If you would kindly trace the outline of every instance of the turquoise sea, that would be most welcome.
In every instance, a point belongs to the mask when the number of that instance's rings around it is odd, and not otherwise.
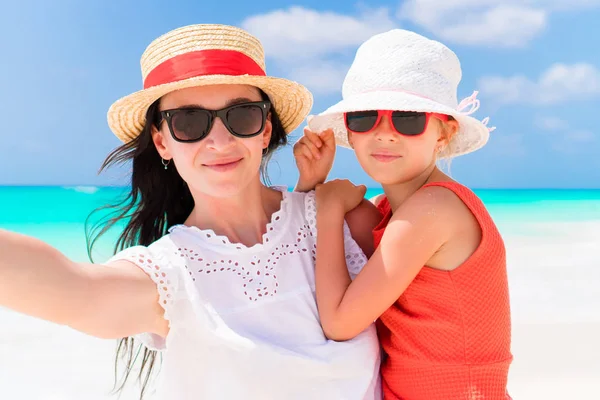
[[[87,261],[87,254],[85,248],[84,223],[89,214],[95,209],[119,199],[125,192],[125,188],[80,186],[74,187],[57,187],[0,187],[0,228],[11,230],[37,237],[51,244],[77,261]],[[535,235],[543,232],[537,231],[550,222],[567,222],[600,221],[600,190],[517,190],[481,189],[475,191],[485,203],[503,233],[508,234]],[[111,256],[112,242],[117,232],[113,232],[100,242],[99,252],[94,254],[96,261]],[[368,197],[381,193],[380,189],[369,189]]]
[[[597,399],[600,370],[598,336],[600,332],[600,295],[600,272],[597,255],[600,241],[600,190],[486,190],[474,190],[485,203],[504,237],[507,251],[507,267],[510,289],[511,319],[513,326],[512,351],[515,357],[509,378],[509,387],[512,395],[520,399]],[[11,312],[0,307],[0,329],[0,343],[0,399],[15,400],[65,400],[69,399],[108,400],[114,372],[114,341],[97,339],[68,328]],[[0,187],[0,227],[40,238],[57,248],[75,261],[88,261],[83,223],[93,210],[119,199],[124,193],[124,188],[92,187]],[[95,261],[103,262],[112,255],[113,240],[119,232],[113,231],[103,240],[94,256]],[[135,385],[130,385],[121,399],[130,400],[139,398]],[[381,192],[374,189],[368,192],[369,198]],[[541,394],[548,393],[560,393],[559,397]],[[36,385],[31,385],[31,377],[35,377]]]

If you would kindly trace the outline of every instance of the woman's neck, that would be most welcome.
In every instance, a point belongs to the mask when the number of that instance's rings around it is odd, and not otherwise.
[[[265,187],[261,181],[248,185],[235,195],[230,197],[214,197],[201,193],[193,193],[196,206],[184,224],[190,226],[195,226],[201,229],[212,229],[217,235],[226,236],[233,243],[240,243],[248,247],[262,242],[262,237],[266,230],[266,226],[271,220],[271,216],[281,208],[282,193],[276,190]]]

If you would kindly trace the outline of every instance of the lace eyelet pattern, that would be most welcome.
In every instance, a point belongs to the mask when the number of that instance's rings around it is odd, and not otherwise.
[[[207,276],[225,273],[238,278],[240,290],[248,300],[256,302],[262,299],[275,296],[279,289],[279,282],[277,276],[277,268],[280,262],[287,257],[308,254],[312,257],[312,261],[316,261],[316,246],[309,225],[303,224],[295,236],[295,242],[279,244],[268,253],[260,256],[255,255],[251,261],[241,262],[234,259],[222,257],[215,259],[200,255],[196,250],[185,247],[180,247],[172,253],[177,257],[184,258],[186,272],[194,282],[202,275]]]

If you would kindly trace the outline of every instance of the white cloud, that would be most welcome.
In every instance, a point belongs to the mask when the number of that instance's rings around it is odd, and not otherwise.
[[[474,45],[493,45],[503,47],[522,47],[542,32],[546,26],[549,15],[558,12],[565,12],[600,6],[600,0],[442,0],[407,0],[398,9],[397,16],[402,20],[409,20],[437,35],[443,40],[455,43]]]
[[[254,35],[262,42],[267,57],[273,60],[286,77],[301,82],[316,94],[340,93],[342,84],[350,63],[339,62],[336,58],[342,55],[353,56],[357,47],[373,35],[384,32],[397,27],[397,23],[393,21],[390,10],[386,8],[374,8],[362,7],[356,17],[328,11],[321,12],[303,7],[296,6],[286,9],[281,9],[249,17],[242,22],[241,26]]]
[[[523,46],[540,32],[546,26],[546,15],[543,11],[521,7],[499,6],[478,14],[465,14],[463,23],[454,25],[441,25],[438,34],[450,41],[470,45],[486,44],[507,47],[519,47]]]
[[[507,157],[514,158],[521,157],[525,156],[527,152],[523,138],[523,136],[518,134],[505,134],[501,135],[495,135],[490,138],[490,143],[492,150],[495,154]]]
[[[343,52],[356,47],[373,35],[390,30],[398,25],[392,20],[389,8],[363,9],[360,16],[350,16],[327,11],[322,12],[297,6],[286,9],[282,9],[259,15],[251,16],[242,22],[242,27],[258,37],[264,45],[267,56],[280,60],[286,60],[290,58],[315,58],[335,52]]]
[[[545,140],[549,141],[551,148],[558,153],[569,154],[577,154],[584,151],[590,147],[590,143],[595,142],[596,138],[593,132],[586,130],[581,130],[573,129],[566,120],[552,116],[538,116],[534,118],[534,125],[544,130],[548,134]]]
[[[35,156],[42,154],[47,151],[51,147],[48,144],[36,139],[24,139],[21,143],[17,143],[17,149],[24,154]]]
[[[600,6],[600,0],[525,0],[526,2],[540,6],[552,11],[569,11],[578,10]]]
[[[547,20],[547,12],[543,10],[519,5],[513,5],[491,1],[476,2],[469,0],[441,2],[436,0],[409,0],[400,8],[398,16],[403,19],[409,19],[437,35],[444,40],[454,43],[473,45],[495,45],[503,47],[521,47],[537,35],[545,28]],[[449,14],[453,18],[446,18]]]
[[[569,128],[568,122],[562,119],[556,117],[550,116],[537,116],[534,121],[535,126],[544,130],[551,131],[565,130]]]
[[[549,138],[553,143],[553,148],[559,152],[563,148],[566,152],[573,153],[574,151],[584,149],[587,144],[595,141],[596,137],[592,131],[586,130],[578,130],[572,128],[568,121],[554,116],[538,116],[534,118],[534,125],[550,134]]]
[[[591,64],[581,63],[569,65],[557,63],[546,70],[535,82],[522,75],[518,75],[510,77],[490,76],[480,78],[478,85],[480,89],[482,96],[494,98],[495,103],[504,104],[518,103],[523,104],[555,104],[585,98],[600,96],[600,70]]]
[[[300,65],[293,69],[289,75],[290,79],[300,82],[315,94],[341,93],[343,81],[349,67],[343,64],[327,62],[320,62],[314,64]]]
[[[303,83],[317,94],[338,93],[357,47],[373,35],[398,27],[398,22],[386,7],[374,8],[363,7],[354,15],[346,15],[330,11],[320,11],[298,6],[284,8],[246,18],[240,25],[259,38],[263,44],[266,54],[285,76]],[[400,7],[396,17],[401,20],[409,20],[436,34],[446,41],[474,45],[492,45],[508,47],[524,46],[545,28],[549,13],[600,6],[600,0],[406,0]],[[510,77],[491,76],[482,78],[480,82],[482,95],[495,96],[499,103],[525,103],[548,104],[566,101],[580,95],[596,95],[600,90],[600,74],[596,68],[588,64],[565,65],[556,63],[535,82],[522,75]]]
[[[572,141],[583,143],[587,143],[592,142],[596,140],[596,138],[593,132],[585,130],[580,130],[582,131],[576,131],[570,132],[566,134],[566,138]]]
[[[548,140],[551,140],[551,147],[558,153],[568,154],[571,155],[585,153],[596,146],[591,144],[595,142],[596,138],[593,132],[585,130],[576,130],[554,135]]]

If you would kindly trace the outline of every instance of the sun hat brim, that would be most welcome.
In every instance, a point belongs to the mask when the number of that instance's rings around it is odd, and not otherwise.
[[[124,97],[113,103],[109,109],[107,116],[109,126],[112,131],[122,142],[126,143],[136,138],[142,131],[146,122],[146,114],[149,106],[164,95],[177,90],[194,87],[221,84],[244,84],[254,86],[262,90],[268,95],[271,102],[280,119],[285,132],[289,134],[302,123],[312,108],[313,97],[310,91],[302,85],[296,82],[281,78],[266,76],[244,75],[237,76],[225,75],[208,75],[189,78],[175,82],[163,84],[139,91]]]
[[[454,157],[472,152],[484,146],[489,138],[489,128],[482,122],[455,109],[430,99],[406,92],[398,91],[385,91],[381,90],[363,93],[346,98],[319,114],[308,117],[308,128],[315,132],[321,132],[328,129],[333,129],[337,145],[351,149],[348,139],[348,133],[345,126],[343,113],[347,112],[373,110],[393,110],[440,113],[454,117],[459,122],[459,130],[451,140],[449,145],[445,147],[439,155],[440,158]]]

